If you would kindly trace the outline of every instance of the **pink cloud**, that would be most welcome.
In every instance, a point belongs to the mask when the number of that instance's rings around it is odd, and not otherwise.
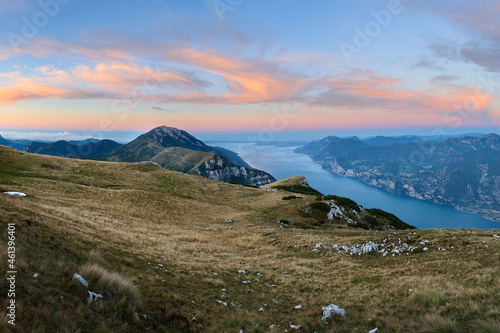
[[[441,112],[451,109],[456,105],[461,103],[469,96],[476,101],[475,111],[490,104],[494,96],[475,98],[476,94],[475,90],[463,87],[450,86],[442,86],[432,92],[408,91],[401,88],[401,82],[393,78],[382,76],[373,71],[361,70],[354,70],[347,74],[336,76],[329,76],[310,84],[307,88],[311,90],[322,90],[315,96],[310,96],[307,102],[312,105],[331,107],[339,109],[380,109],[392,112]]]
[[[414,91],[406,89],[403,81],[371,70],[353,69],[345,73],[325,75],[321,78],[313,78],[291,71],[289,61],[286,68],[276,59],[248,59],[210,49],[198,49],[189,44],[174,45],[167,42],[155,42],[144,39],[135,39],[127,43],[113,44],[100,48],[84,42],[67,44],[51,40],[33,41],[33,47],[28,50],[20,51],[39,57],[49,57],[62,56],[77,60],[82,59],[86,62],[63,71],[49,65],[36,68],[32,76],[19,73],[0,74],[5,86],[0,88],[0,103],[12,104],[26,100],[45,98],[66,99],[120,99],[140,88],[142,92],[137,98],[143,101],[171,103],[212,104],[300,103],[307,105],[327,107],[337,109],[359,110],[374,109],[390,112],[444,112],[463,100],[463,96],[474,95],[473,90],[462,87],[443,86],[433,91]],[[160,67],[156,69],[146,65],[141,65],[141,60],[147,55],[153,55]],[[491,98],[478,103],[478,109],[489,105]]]
[[[77,79],[83,82],[88,82],[100,85],[104,85],[114,89],[130,89],[137,86],[146,85],[156,85],[158,86],[165,85],[195,87],[204,87],[209,85],[209,83],[198,78],[194,74],[190,72],[167,69],[154,69],[148,66],[140,67],[136,65],[129,65],[121,63],[114,63],[110,64],[100,63],[92,67],[83,65],[76,66],[70,70],[71,74]]]

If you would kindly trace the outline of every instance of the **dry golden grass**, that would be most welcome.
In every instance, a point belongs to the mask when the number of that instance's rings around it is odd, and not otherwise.
[[[281,186],[285,186],[300,185],[305,181],[307,181],[305,177],[303,176],[296,176],[294,177],[290,177],[285,179],[279,180],[270,184],[261,187],[264,187],[262,188]]]
[[[498,328],[500,313],[500,240],[491,236],[494,232],[482,230],[459,230],[367,231],[329,224],[312,229],[280,229],[275,220],[307,221],[297,210],[304,201],[282,201],[283,194],[217,182],[156,168],[135,166],[131,164],[91,162],[26,154],[0,147],[0,191],[13,190],[28,193],[28,197],[23,198],[0,195],[1,239],[6,239],[6,222],[16,222],[18,236],[19,294],[19,331],[145,331],[262,332],[267,332],[272,324],[280,332],[298,324],[303,332],[365,332],[376,327],[382,332],[398,332],[441,331],[448,326],[456,332],[477,331],[478,327]],[[429,251],[401,256],[351,256],[324,250],[312,252],[316,243],[346,245],[351,246],[369,241],[380,243],[388,236],[410,242],[429,240]],[[107,286],[120,296],[115,311],[87,306],[83,299],[85,295],[70,278],[77,272],[88,275],[89,281],[103,291]],[[336,318],[327,326],[321,320],[321,308],[332,303],[340,306],[348,312],[346,318]],[[62,170],[41,168],[41,164],[58,165]],[[41,275],[37,281],[30,278],[36,271]],[[315,197],[303,196],[307,202],[314,202]],[[0,330],[10,328],[3,321]],[[227,302],[227,306],[217,304],[218,300]],[[227,219],[233,219],[235,223],[223,223]]]
[[[132,281],[115,272],[111,272],[105,268],[96,263],[87,263],[81,269],[80,274],[89,284],[89,289],[103,295],[105,299],[116,300],[120,301],[120,300],[124,299],[128,305],[135,306],[140,305],[140,294],[136,285],[134,285]]]

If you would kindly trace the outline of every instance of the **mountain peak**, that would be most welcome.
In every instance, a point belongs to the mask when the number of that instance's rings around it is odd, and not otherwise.
[[[210,148],[201,141],[197,139],[193,136],[185,131],[179,129],[174,127],[169,127],[164,125],[155,128],[148,132],[144,136],[161,144],[164,148],[173,147],[180,147],[200,151],[210,151]]]
[[[150,132],[161,133],[168,133],[175,132],[179,132],[182,131],[178,129],[178,128],[166,126],[167,125],[161,125],[163,126],[159,126],[151,130]]]

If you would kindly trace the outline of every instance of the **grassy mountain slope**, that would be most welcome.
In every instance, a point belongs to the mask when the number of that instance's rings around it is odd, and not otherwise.
[[[334,195],[324,195],[318,191],[310,187],[304,176],[296,176],[272,183],[263,187],[267,189],[273,188],[289,192],[316,196],[316,202],[302,206],[298,209],[303,213],[303,216],[314,217],[320,225],[326,222],[333,223],[345,223],[352,227],[370,230],[412,229],[416,228],[404,222],[394,215],[379,209],[365,209],[349,198],[341,197]],[[283,200],[301,199],[294,195],[283,197]]]
[[[247,168],[252,168],[249,164],[244,161],[238,154],[230,150],[226,149],[222,147],[214,146],[212,146],[212,149],[218,154],[226,158],[233,163],[239,166],[241,166]]]
[[[213,158],[215,154],[213,153],[197,151],[176,147],[164,149],[150,159],[150,160],[158,163],[167,169],[190,174],[199,174],[199,169],[203,163]]]
[[[301,325],[296,332],[366,332],[377,327],[381,332],[399,332],[435,331],[447,324],[456,332],[485,332],[487,327],[498,330],[500,323],[500,239],[491,236],[496,232],[472,230],[429,230],[365,231],[340,222],[314,226],[315,218],[302,215],[300,205],[316,203],[315,196],[300,195],[301,199],[281,200],[287,193],[227,184],[167,170],[151,165],[87,161],[29,154],[0,146],[0,191],[23,191],[28,197],[14,197],[0,193],[0,231],[2,260],[6,260],[7,223],[16,223],[17,313],[16,328],[9,326],[5,319],[6,299],[2,296],[0,331],[29,332],[186,332],[267,332],[273,324],[276,332],[295,331],[290,325]],[[334,244],[352,246],[370,241],[380,244],[405,242],[420,249],[405,255],[372,253],[360,255],[343,254],[331,249]],[[103,294],[105,299],[86,305],[87,292],[78,282],[70,280],[75,272],[89,280],[89,289]],[[321,319],[321,308],[333,303],[345,309],[347,316],[334,318],[327,326]],[[0,279],[0,288],[4,296],[8,286],[6,279]],[[0,274],[4,278],[6,266],[0,265]],[[319,243],[326,245],[330,250],[315,246]]]
[[[309,186],[307,179],[303,176],[294,176],[296,177],[291,177],[276,181],[267,185],[264,186],[267,187],[272,187],[270,188],[281,186],[291,186],[298,185]]]

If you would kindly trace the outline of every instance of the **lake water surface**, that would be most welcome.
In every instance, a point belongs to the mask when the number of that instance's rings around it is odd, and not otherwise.
[[[500,222],[492,221],[477,215],[456,210],[451,207],[435,204],[416,199],[391,194],[381,189],[363,183],[353,178],[338,176],[325,170],[318,164],[314,162],[306,155],[295,154],[292,147],[261,146],[251,143],[218,142],[210,144],[221,146],[236,152],[249,164],[253,167],[271,173],[276,179],[280,179],[300,175],[305,176],[311,186],[324,194],[333,194],[350,198],[366,208],[379,208],[395,214],[404,221],[418,228],[466,228],[489,229],[500,229]]]

